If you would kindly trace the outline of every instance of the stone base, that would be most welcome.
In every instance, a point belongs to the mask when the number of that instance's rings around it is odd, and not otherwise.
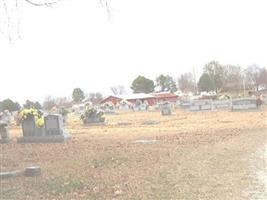
[[[141,124],[144,125],[155,125],[161,123],[158,121],[152,120],[149,120],[145,121]]]
[[[84,123],[84,125],[89,126],[103,126],[107,124],[106,122],[93,122],[91,123]]]
[[[31,167],[27,167],[25,170],[25,176],[28,177],[36,177],[41,175],[41,168],[38,166],[33,166]]]
[[[121,126],[125,126],[133,124],[130,122],[118,122],[117,125]]]
[[[9,172],[0,172],[0,181],[2,179],[6,179],[15,177],[22,176],[23,175],[23,171],[11,171]]]
[[[239,106],[236,105],[234,106],[232,106],[231,109],[233,111],[254,111],[258,109],[256,105],[237,105]]]
[[[64,135],[47,136],[30,136],[18,138],[17,141],[19,143],[57,143],[64,142],[70,139],[71,137],[71,135],[67,133],[62,134]]]

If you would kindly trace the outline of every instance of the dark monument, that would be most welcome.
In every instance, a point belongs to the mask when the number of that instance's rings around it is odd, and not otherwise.
[[[63,129],[63,120],[61,115],[53,114],[51,114],[44,117],[44,127],[37,127],[36,124],[34,116],[31,116],[24,120],[22,122],[23,137],[19,138],[18,137],[18,142],[22,143],[31,142],[43,143],[48,142],[63,142],[69,139],[70,138],[70,134],[66,133]]]

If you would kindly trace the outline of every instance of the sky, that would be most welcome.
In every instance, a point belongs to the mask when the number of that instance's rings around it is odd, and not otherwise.
[[[0,75],[0,100],[7,98],[22,102],[27,99],[43,101],[45,97],[50,95],[55,97],[70,96],[74,88],[79,87],[86,93],[95,92],[101,92],[105,95],[111,94],[110,87],[117,85],[130,86],[133,79],[140,75],[153,79],[160,74],[169,74],[176,78],[182,73],[190,72],[194,69],[199,76],[204,65],[211,60],[216,60],[223,64],[236,64],[246,67],[255,63],[263,67],[267,66],[266,54],[267,44],[267,32],[266,25],[267,15],[266,8],[267,4],[266,0],[148,0],[108,0],[110,14],[100,5],[99,0],[62,0],[52,7],[35,7],[19,0],[18,13],[12,3],[9,8],[12,24],[9,29],[5,25],[5,15],[3,15],[3,5],[0,9],[0,29],[4,33],[0,35]],[[16,30],[19,30],[21,39],[16,38]],[[8,40],[7,35],[12,35],[12,41]],[[9,30],[10,34],[5,33]],[[19,21],[19,29],[17,25]]]

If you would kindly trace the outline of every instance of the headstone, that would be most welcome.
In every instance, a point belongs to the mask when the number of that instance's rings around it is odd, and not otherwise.
[[[233,99],[232,102],[232,111],[236,111],[249,110],[257,109],[257,105],[256,98],[241,98],[239,99]]]
[[[6,143],[10,142],[10,140],[8,128],[6,123],[2,121],[0,121],[0,143]]]
[[[121,122],[116,123],[120,126],[125,126],[133,124],[131,122],[123,121]]]
[[[41,174],[41,168],[38,166],[34,166],[30,167],[27,167],[25,170],[25,176],[28,177],[34,177],[42,175]]]
[[[57,115],[55,114],[53,115],[49,115],[44,118],[45,122],[45,129],[46,135],[52,135],[50,136],[57,135],[62,135],[63,133],[63,119],[61,115]]]
[[[161,123],[159,121],[153,120],[147,120],[142,123],[144,125],[155,125]]]
[[[185,100],[181,100],[180,103],[180,107],[183,108],[189,108],[190,106],[190,101]]]
[[[147,104],[143,103],[142,104],[138,104],[133,107],[133,110],[136,111],[147,111],[149,106]]]
[[[231,101],[229,100],[217,100],[212,102],[213,109],[219,109],[230,108],[231,104]]]
[[[34,136],[35,136],[36,126],[35,120],[34,116],[30,116],[28,117],[26,118],[28,119],[23,120],[22,123],[23,137]]]
[[[170,115],[171,115],[172,111],[171,113],[171,106],[169,102],[165,102],[164,104],[163,102],[161,109],[161,113],[163,116]]]
[[[211,100],[194,100],[190,102],[190,111],[199,111],[212,110],[212,104]]]
[[[44,117],[44,127],[40,128],[36,126],[34,118],[28,118],[22,122],[23,132],[23,136],[22,138],[18,138],[18,142],[24,143],[31,142],[35,143],[35,142],[39,143],[54,142],[63,142],[69,139],[70,135],[63,130],[63,120],[61,115],[53,114],[51,114]]]
[[[156,143],[158,141],[154,139],[150,140],[142,139],[144,140],[135,140],[134,143],[148,144]]]

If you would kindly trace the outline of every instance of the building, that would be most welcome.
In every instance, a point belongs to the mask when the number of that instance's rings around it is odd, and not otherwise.
[[[178,99],[178,96],[175,94],[168,92],[158,92],[160,93],[156,93],[146,94],[142,93],[126,95],[118,95],[120,96],[113,95],[109,96],[106,98],[102,100],[100,104],[103,104],[107,102],[111,102],[115,105],[119,103],[120,101],[125,100],[133,104],[136,104],[137,102],[146,103],[150,106],[157,105],[155,104],[160,103],[166,101],[175,103]]]

